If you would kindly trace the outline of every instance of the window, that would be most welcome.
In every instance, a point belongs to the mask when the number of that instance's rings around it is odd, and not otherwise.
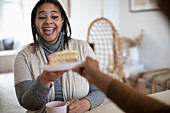
[[[0,16],[0,39],[4,38],[13,37],[15,41],[16,40],[22,42],[24,42],[24,25],[22,12],[21,7],[22,7],[21,0],[3,0],[0,2],[2,2],[0,6],[1,7],[0,10],[0,14],[1,12],[2,16]]]

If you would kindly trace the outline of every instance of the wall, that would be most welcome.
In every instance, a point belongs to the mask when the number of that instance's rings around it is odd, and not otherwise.
[[[170,27],[168,22],[167,21],[167,20],[161,12],[157,11],[148,11],[144,12],[132,13],[129,11],[129,4],[128,0],[121,0],[120,3],[121,4],[120,9],[121,9],[120,14],[120,22],[121,36],[128,36],[132,38],[133,38],[139,34],[141,29],[145,30],[144,31],[144,38],[141,47],[139,48],[140,54],[140,60],[143,65],[144,63],[145,68],[149,70],[154,69],[162,68],[166,67],[170,67],[170,62],[169,58],[170,54]]]
[[[87,36],[88,27],[89,27],[92,21],[96,19],[101,17],[102,15],[101,11],[103,6],[103,16],[110,20],[119,31],[119,13],[119,0],[103,0],[103,3],[102,0],[71,0],[71,14],[70,21],[72,29],[72,37],[79,39],[86,40]]]
[[[0,0],[0,14],[3,15],[3,9],[2,0]],[[2,27],[3,23],[3,20],[4,19],[0,18],[0,24]],[[2,29],[0,26],[0,31],[2,31]],[[1,33],[0,35],[1,37]]]
[[[18,24],[20,23],[18,22],[23,23],[23,20],[21,14],[21,9],[19,1],[9,1],[1,0],[0,3],[0,15],[1,13],[0,20],[0,39],[5,38],[14,37],[15,39],[15,37],[22,39],[19,37],[23,37],[21,33],[20,32],[21,28],[23,28],[22,24]],[[16,26],[18,27],[16,30]],[[17,13],[17,17],[16,15]]]
[[[33,38],[31,28],[31,13],[33,8],[37,2],[39,0],[22,0],[22,9],[24,10],[22,10],[24,21],[24,29],[26,32],[25,31],[25,36],[24,39],[25,37],[25,42],[26,44],[29,43],[33,42]]]

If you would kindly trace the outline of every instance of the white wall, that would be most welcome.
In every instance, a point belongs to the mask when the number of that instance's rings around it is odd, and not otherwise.
[[[103,15],[103,16],[110,20],[114,25],[117,28],[115,29],[119,29],[119,0],[103,0],[103,5],[102,4],[102,0],[71,0],[71,14],[70,21],[72,29],[72,37],[79,39],[86,40],[87,36],[88,27],[89,27],[92,21],[96,19],[101,17],[102,15],[101,10],[103,6]]]
[[[3,15],[3,7],[2,0],[0,0],[0,14]],[[0,20],[0,24],[2,27],[3,23],[3,20],[1,16]],[[0,31],[2,31],[2,28],[0,26]],[[1,33],[0,35],[1,37]]]
[[[25,38],[24,36],[25,40],[25,43],[32,43],[33,42],[33,38],[31,28],[31,13],[33,8],[37,2],[39,0],[22,0],[22,10],[23,8],[22,13],[23,13],[24,23],[23,22],[24,26],[24,30],[26,31],[25,34]]]
[[[20,5],[18,1],[14,2],[15,1],[11,2],[11,1],[0,0],[0,39],[4,38],[15,37],[13,38],[17,37],[18,39],[23,36],[22,35],[20,32],[22,27],[24,27],[19,23],[23,23],[23,21],[21,13],[21,9]],[[16,25],[19,28],[17,29],[16,30]]]
[[[121,36],[128,36],[132,38],[138,35],[139,35],[141,29],[145,30],[144,31],[144,38],[141,47],[139,48],[140,52],[140,62],[144,64],[145,68],[150,70],[152,69],[156,69],[166,67],[170,67],[170,62],[169,58],[170,54],[170,28],[169,24],[164,16],[161,12],[157,11],[151,11],[141,12],[131,13],[129,10],[129,4],[128,0],[121,0],[120,3],[121,5],[120,10],[121,8],[120,15],[120,22]]]

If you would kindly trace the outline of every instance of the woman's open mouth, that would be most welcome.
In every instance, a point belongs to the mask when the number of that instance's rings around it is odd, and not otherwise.
[[[54,33],[53,32],[55,31],[55,28],[43,28],[43,30],[46,35],[50,35]]]

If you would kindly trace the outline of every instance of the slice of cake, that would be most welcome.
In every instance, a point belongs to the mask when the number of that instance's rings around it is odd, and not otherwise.
[[[52,54],[48,56],[49,62],[50,65],[54,65],[63,64],[77,62],[77,51],[63,50],[65,51],[55,52],[57,53],[52,53]]]

